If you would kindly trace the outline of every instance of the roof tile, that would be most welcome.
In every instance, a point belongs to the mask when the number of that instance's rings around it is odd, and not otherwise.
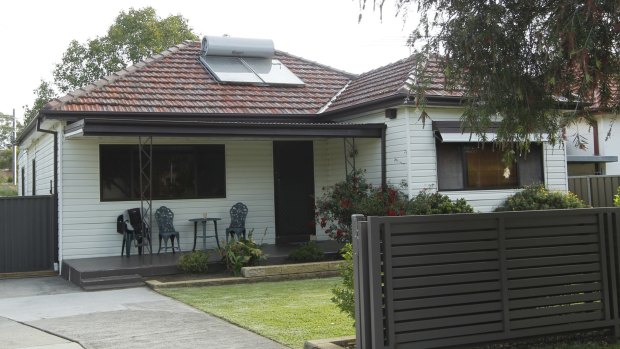
[[[145,112],[243,114],[316,114],[349,80],[352,75],[278,51],[275,58],[281,61],[305,83],[304,87],[292,86],[261,86],[218,83],[202,66],[198,59],[200,42],[189,42],[170,49],[164,53],[145,60],[112,75],[99,80],[81,90],[74,91],[52,103],[48,103],[44,110],[96,112]]]

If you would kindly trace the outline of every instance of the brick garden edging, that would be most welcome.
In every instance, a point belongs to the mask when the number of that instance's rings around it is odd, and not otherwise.
[[[355,336],[346,336],[343,337],[327,339],[309,340],[304,343],[304,349],[344,349],[345,347],[338,344],[346,345],[343,343],[351,343],[355,341]]]
[[[329,261],[327,262],[319,262],[294,264],[274,265],[247,267],[242,267],[241,272],[242,276],[246,278],[286,278],[288,276],[296,278],[297,277],[312,277],[316,276],[320,277],[333,276],[337,276],[343,261]]]
[[[150,280],[146,281],[147,286],[153,289],[183,287],[211,286],[259,282],[264,281],[273,281],[317,278],[330,277],[339,275],[340,267],[343,261],[327,261],[321,262],[292,264],[245,267],[241,270],[242,277],[228,277],[210,278],[179,281],[163,282],[156,280]]]

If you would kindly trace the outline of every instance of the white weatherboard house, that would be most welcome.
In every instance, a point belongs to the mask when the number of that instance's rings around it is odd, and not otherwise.
[[[608,112],[598,112],[594,111],[594,121],[591,125],[584,122],[569,126],[566,131],[567,143],[567,152],[568,172],[569,176],[598,175],[620,175],[620,162],[617,161],[620,154],[620,132],[617,126],[613,126],[618,115]],[[586,147],[582,148],[576,147],[573,143],[578,134],[582,140],[586,142]]]
[[[534,146],[527,159],[520,159],[505,179],[499,153],[486,146],[482,150],[468,134],[462,135],[457,122],[461,114],[460,95],[445,90],[440,83],[432,85],[427,97],[430,119],[423,123],[406,88],[415,60],[411,57],[357,76],[273,49],[272,41],[207,37],[202,43],[189,41],[48,103],[20,139],[19,195],[39,195],[58,192],[59,259],[69,259],[120,255],[122,236],[116,233],[116,217],[125,209],[140,206],[139,143],[152,141],[152,188],[153,211],[164,204],[175,213],[175,226],[181,233],[181,250],[192,249],[193,227],[188,219],[202,216],[206,210],[211,217],[221,217],[220,236],[229,223],[229,207],[240,201],[250,208],[246,224],[265,244],[328,238],[313,223],[313,205],[323,188],[345,178],[347,171],[363,168],[373,184],[406,182],[410,196],[424,189],[438,190],[454,198],[465,197],[478,211],[490,211],[522,185],[542,181],[551,189],[567,191],[566,150],[546,145]],[[435,81],[442,81],[437,69],[428,70],[437,73]]]

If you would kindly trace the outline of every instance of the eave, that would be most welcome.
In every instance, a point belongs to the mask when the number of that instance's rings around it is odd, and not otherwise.
[[[365,124],[333,123],[319,123],[265,122],[260,121],[248,122],[232,121],[224,122],[197,120],[168,120],[129,118],[105,118],[89,117],[72,123],[65,128],[65,137],[70,138],[86,136],[150,136],[183,137],[290,137],[317,138],[340,137],[371,138],[381,138],[386,127],[383,123]]]

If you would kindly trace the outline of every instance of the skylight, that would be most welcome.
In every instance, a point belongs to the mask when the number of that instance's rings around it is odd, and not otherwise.
[[[202,46],[200,56],[200,61],[206,68],[219,82],[227,83],[270,85],[305,86],[303,82],[280,61],[274,58],[275,52],[272,40],[205,36],[202,41]]]

